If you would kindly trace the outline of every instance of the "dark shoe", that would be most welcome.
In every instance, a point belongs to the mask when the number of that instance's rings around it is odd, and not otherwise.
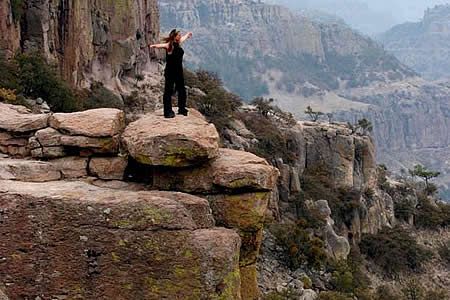
[[[186,109],[180,109],[178,112],[179,115],[182,115],[187,116],[189,111]]]
[[[168,113],[166,113],[168,114],[164,113],[164,117],[167,118],[174,118],[175,117],[175,113],[172,111]]]

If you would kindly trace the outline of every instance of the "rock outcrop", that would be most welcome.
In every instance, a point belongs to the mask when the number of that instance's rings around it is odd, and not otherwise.
[[[2,260],[0,267],[0,279],[6,287],[5,292],[11,299],[44,297],[48,298],[63,297],[90,299],[148,299],[207,298],[240,299],[240,278],[238,261],[240,242],[239,236],[231,230],[215,227],[207,200],[188,195],[174,193],[117,191],[92,186],[81,182],[48,182],[44,184],[0,180],[1,236],[0,249]]]
[[[57,65],[64,78],[73,85],[79,87],[87,87],[90,82],[100,81],[112,89],[119,89],[121,85],[116,82],[120,76],[140,74],[144,71],[156,68],[156,64],[151,62],[150,56],[155,56],[154,52],[150,53],[147,44],[159,40],[159,13],[157,0],[95,1],[84,0],[75,2],[69,1],[29,1],[16,3],[12,6],[10,0],[5,0],[0,5],[0,27],[2,34],[0,41],[0,52],[11,56],[18,51],[42,53],[49,63]]]
[[[15,299],[17,295],[55,297],[62,295],[92,299],[126,299],[130,297],[148,299],[196,298],[215,299],[259,299],[256,263],[262,240],[264,222],[269,201],[278,179],[279,171],[261,158],[248,152],[219,148],[219,136],[214,126],[208,123],[200,113],[192,109],[188,117],[178,116],[174,119],[164,119],[160,112],[148,114],[125,128],[123,112],[115,109],[98,109],[66,114],[33,114],[21,107],[7,106],[14,113],[7,124],[18,124],[19,119],[28,140],[23,146],[27,149],[20,158],[12,158],[10,151],[1,150],[7,157],[0,157],[0,220],[4,226],[0,230],[4,238],[0,245],[0,249],[5,261],[0,267],[0,281],[6,285],[6,294]],[[134,186],[121,180],[128,179],[140,181],[136,174],[148,176]],[[12,136],[11,127],[4,126],[2,134]],[[35,120],[45,118],[45,123],[35,126]],[[36,274],[45,274],[36,281]],[[39,261],[32,266],[29,261]],[[46,161],[38,161],[33,159],[42,158]],[[120,139],[124,145],[120,150]],[[33,216],[24,221],[25,216]]]
[[[123,136],[124,144],[133,158],[142,164],[136,169],[149,167],[147,176],[149,181],[154,189],[165,190],[172,190],[193,193],[206,197],[209,201],[215,218],[218,225],[236,229],[241,236],[242,242],[240,257],[240,267],[242,290],[242,298],[247,299],[257,299],[259,295],[256,267],[257,256],[261,245],[263,224],[271,193],[277,183],[278,171],[264,160],[248,152],[225,149],[219,149],[219,136],[214,126],[208,124],[202,116],[191,108],[189,117],[180,117],[170,120],[164,119],[161,112],[150,114],[131,124],[126,128]]]

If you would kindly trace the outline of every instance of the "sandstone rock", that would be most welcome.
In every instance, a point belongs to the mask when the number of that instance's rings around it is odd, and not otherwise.
[[[91,137],[81,136],[65,135],[52,128],[46,128],[36,132],[35,136],[29,139],[29,146],[32,150],[38,148],[62,147],[79,148],[81,149],[86,148],[95,153],[117,153],[119,146],[119,139],[117,136],[111,137]]]
[[[89,163],[89,173],[101,179],[108,180],[122,180],[124,176],[124,173],[128,163],[127,159],[122,157],[93,157]]]
[[[121,110],[108,108],[101,108],[97,109],[94,109],[81,112],[69,113],[57,113],[52,115],[49,120],[49,123],[51,127],[67,135],[80,135],[90,137],[112,137],[120,133],[125,128],[124,114]]]
[[[55,147],[48,147],[36,148],[31,150],[31,156],[34,158],[57,158],[66,156],[66,154],[65,150],[63,146],[57,146]]]
[[[181,203],[182,193],[172,197],[170,193],[148,192],[131,192],[98,188],[81,182],[55,182],[43,184],[21,183],[10,181],[0,181],[0,208],[3,212],[2,217],[0,251],[7,259],[0,264],[0,278],[7,278],[10,285],[6,286],[5,294],[14,299],[24,296],[33,299],[44,292],[49,295],[65,295],[70,298],[97,299],[221,299],[239,299],[240,279],[238,259],[240,243],[238,235],[231,230],[216,228],[201,228],[207,224],[196,223],[203,218],[211,218],[210,214],[205,214],[209,205],[202,199],[187,195],[190,206]],[[203,204],[203,209],[198,209]]]
[[[270,196],[270,192],[254,192],[256,193],[238,194],[225,195],[227,194],[209,195],[206,196],[209,201],[215,217],[217,224],[230,228],[237,228],[244,231],[250,231],[255,232],[259,230],[263,227],[264,218]]]
[[[334,221],[331,217],[331,210],[326,200],[319,200],[312,203],[306,204],[310,207],[316,211],[320,217],[324,219],[326,222],[322,229],[322,233],[328,252],[330,256],[337,260],[346,259],[350,251],[350,245],[348,240],[344,237],[337,235],[333,227]]]
[[[0,159],[0,179],[5,180],[29,181],[32,182],[44,182],[58,180],[61,178],[61,174],[52,164],[45,162],[27,160],[17,159]]]
[[[230,195],[209,195],[207,196],[214,214],[217,224],[230,228],[236,228],[242,240],[240,262],[242,281],[242,293],[243,299],[258,299],[259,291],[256,275],[256,263],[262,240],[264,219],[271,192],[259,192],[255,193]]]
[[[213,125],[208,123],[200,113],[194,110],[190,110],[189,117],[179,116],[173,119],[165,119],[161,111],[147,115],[129,125],[122,136],[124,144],[128,151],[138,162],[150,165],[174,167],[183,167],[197,165],[216,157],[218,155],[219,141],[219,136],[217,131]]]
[[[50,115],[44,114],[33,114],[23,106],[18,106],[2,103],[0,103],[0,129],[12,132],[26,132],[38,130],[47,127],[47,123]]]
[[[76,178],[85,177],[89,174],[87,172],[88,160],[87,158],[77,157],[66,157],[50,161],[53,166],[62,173],[63,177],[67,179],[71,179]]]
[[[175,170],[162,168],[155,170],[153,182],[155,188],[167,190],[177,190],[185,192],[206,193],[212,193],[216,191],[267,191],[271,190],[275,187],[279,173],[277,169],[269,165],[266,160],[248,152],[221,148],[217,158],[201,166],[194,169],[185,169]]]

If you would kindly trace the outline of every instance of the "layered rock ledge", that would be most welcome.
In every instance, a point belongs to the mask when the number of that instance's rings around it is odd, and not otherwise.
[[[120,191],[100,188],[81,182],[64,182],[30,183],[5,180],[0,180],[0,208],[1,232],[0,251],[1,255],[0,278],[5,287],[5,292],[12,300],[24,297],[33,299],[37,297],[53,299],[63,295],[68,298],[95,299],[240,299],[240,287],[239,258],[240,238],[233,230],[214,227],[214,220],[206,200],[190,195],[179,193],[148,191],[140,192]]]

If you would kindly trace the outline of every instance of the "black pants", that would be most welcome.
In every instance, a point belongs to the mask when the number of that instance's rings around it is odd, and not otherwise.
[[[186,100],[187,98],[185,86],[184,77],[183,75],[172,76],[167,74],[165,77],[165,84],[163,100],[164,108],[164,114],[166,115],[172,112],[172,105],[171,98],[173,94],[174,88],[174,84],[178,94],[178,107],[179,111],[184,111],[186,108]]]

